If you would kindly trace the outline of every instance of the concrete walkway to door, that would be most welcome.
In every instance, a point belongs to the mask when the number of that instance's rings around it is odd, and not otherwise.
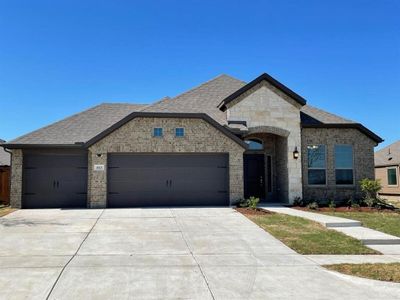
[[[392,284],[342,275],[325,269],[312,260],[294,252],[246,218],[230,208],[203,208],[192,208],[77,210],[20,210],[0,219],[0,299],[174,299],[178,298],[193,299],[389,299],[397,299],[400,294],[400,284]]]

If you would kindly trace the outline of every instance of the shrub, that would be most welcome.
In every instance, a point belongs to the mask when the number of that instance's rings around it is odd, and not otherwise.
[[[360,181],[360,187],[361,189],[364,194],[364,196],[363,200],[366,205],[370,207],[374,206],[378,203],[378,199],[377,195],[378,193],[382,188],[382,187],[379,180],[373,180],[366,178],[365,178]]]
[[[317,210],[319,207],[318,202],[314,201],[312,202],[309,203],[309,205],[308,203],[306,207],[309,209],[313,210]]]
[[[293,201],[293,206],[297,206],[304,207],[306,204],[304,200],[300,197],[295,197]]]
[[[336,206],[336,204],[334,200],[330,200],[328,204],[328,206],[331,210],[335,210]]]
[[[258,204],[260,200],[261,199],[252,196],[248,199],[244,199],[240,204],[241,207],[247,207],[252,209],[256,209]]]

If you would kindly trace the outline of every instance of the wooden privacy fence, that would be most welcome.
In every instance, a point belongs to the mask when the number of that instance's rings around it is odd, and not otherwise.
[[[0,166],[0,204],[3,204],[7,205],[9,204],[10,188],[10,167],[6,166],[2,166],[1,168]]]

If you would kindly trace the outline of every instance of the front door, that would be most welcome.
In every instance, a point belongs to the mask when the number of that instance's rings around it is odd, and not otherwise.
[[[244,194],[246,199],[252,196],[259,198],[264,201],[265,197],[265,169],[264,154],[244,154]]]

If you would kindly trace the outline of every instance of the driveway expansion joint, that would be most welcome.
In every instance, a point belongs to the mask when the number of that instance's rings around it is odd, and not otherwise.
[[[50,297],[59,280],[67,267],[71,262],[77,255],[83,244],[86,240],[94,228],[104,212],[104,208],[99,215],[89,231],[87,233],[85,237],[82,241],[78,247],[76,251],[64,266],[61,270],[55,281],[52,286],[46,298],[46,300],[48,300]]]

